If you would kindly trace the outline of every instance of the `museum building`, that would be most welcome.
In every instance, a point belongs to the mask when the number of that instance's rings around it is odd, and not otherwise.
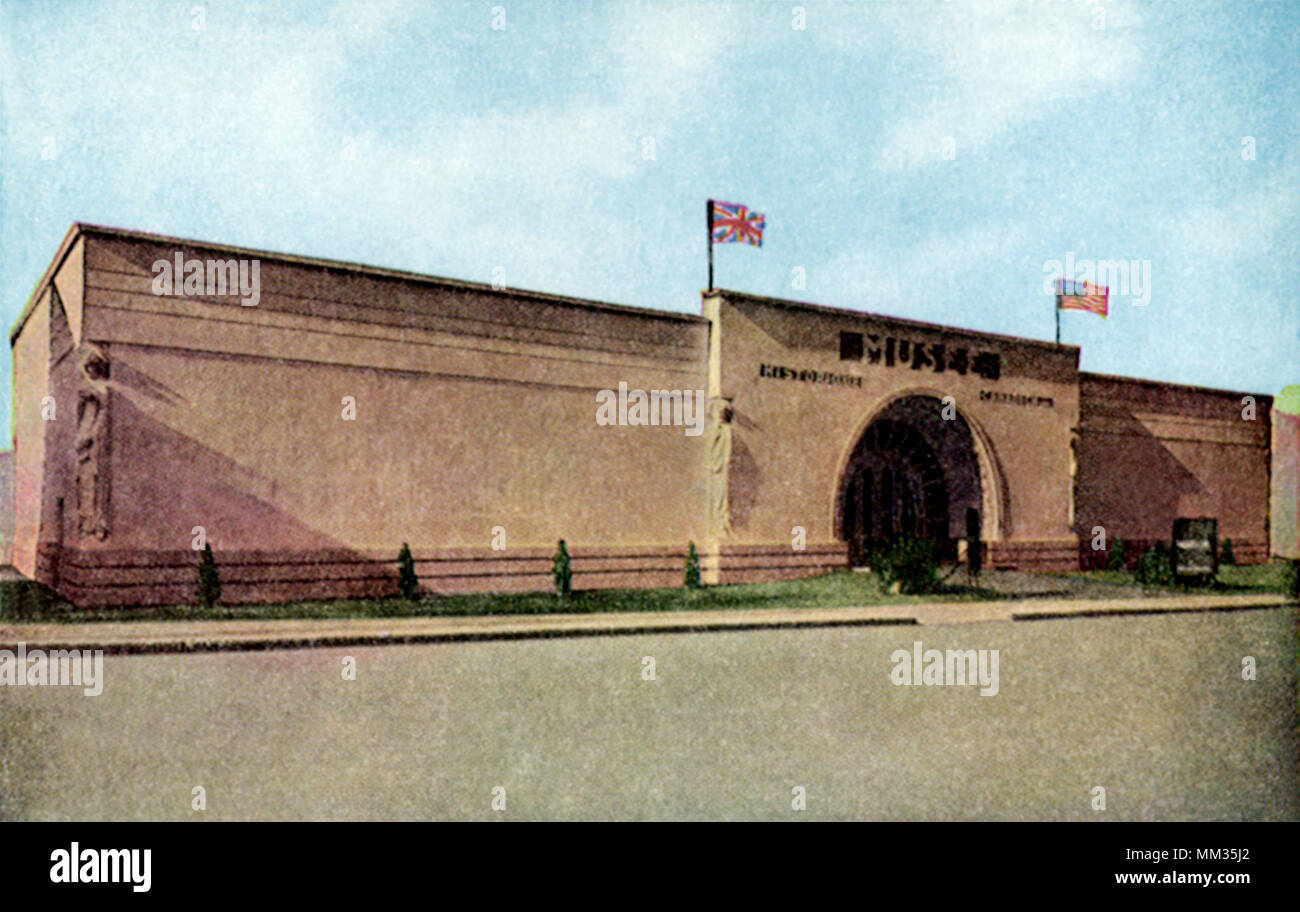
[[[1214,517],[1243,564],[1269,558],[1271,397],[1080,372],[1078,347],[714,289],[704,292],[699,317],[75,223],[10,333],[14,359],[13,564],[81,606],[184,603],[196,598],[195,546],[210,541],[220,569],[223,601],[240,602],[393,594],[400,546],[409,542],[424,591],[549,590],[557,539],[568,541],[576,588],[679,586],[688,543],[696,543],[706,583],[733,583],[803,576],[860,563],[871,547],[906,537],[930,538],[949,557],[978,538],[987,568],[1068,569],[1105,562],[1096,531],[1124,539],[1130,560],[1152,542],[1169,539],[1175,517]]]

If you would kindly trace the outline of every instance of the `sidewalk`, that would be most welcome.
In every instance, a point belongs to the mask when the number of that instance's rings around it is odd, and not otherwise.
[[[983,602],[894,604],[868,607],[710,610],[661,612],[314,620],[306,619],[1,624],[0,649],[25,643],[28,649],[94,648],[113,653],[145,653],[275,649],[613,635],[652,634],[810,627],[859,626],[889,624],[926,626],[1068,617],[1241,610],[1295,606],[1287,597],[1275,594],[1194,595],[1132,599],[1033,599]]]

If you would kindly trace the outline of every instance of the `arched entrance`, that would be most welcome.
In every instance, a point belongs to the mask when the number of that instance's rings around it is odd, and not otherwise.
[[[837,535],[849,545],[850,562],[858,566],[872,549],[887,547],[902,538],[922,538],[934,541],[942,557],[956,558],[956,540],[966,535],[967,509],[982,510],[982,493],[978,459],[972,430],[955,408],[946,410],[941,399],[923,394],[896,399],[867,425],[854,449],[841,480],[837,513]]]

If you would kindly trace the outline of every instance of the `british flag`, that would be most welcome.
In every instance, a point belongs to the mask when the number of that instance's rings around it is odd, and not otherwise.
[[[1058,310],[1081,310],[1093,313],[1106,318],[1108,311],[1108,288],[1091,284],[1085,281],[1058,279],[1056,283]]]
[[[761,247],[765,220],[764,214],[753,212],[743,205],[711,200],[711,239],[713,243],[726,243],[741,242]]]

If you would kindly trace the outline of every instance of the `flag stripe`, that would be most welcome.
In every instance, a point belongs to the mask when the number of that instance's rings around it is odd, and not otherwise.
[[[753,212],[743,205],[717,201],[712,201],[711,239],[713,243],[745,243],[761,247],[763,231],[765,227],[765,216],[761,213]]]
[[[1056,283],[1057,299],[1057,308],[1063,310],[1080,310],[1096,314],[1104,318],[1108,315],[1108,288],[1095,285],[1084,281],[1057,279]]]

